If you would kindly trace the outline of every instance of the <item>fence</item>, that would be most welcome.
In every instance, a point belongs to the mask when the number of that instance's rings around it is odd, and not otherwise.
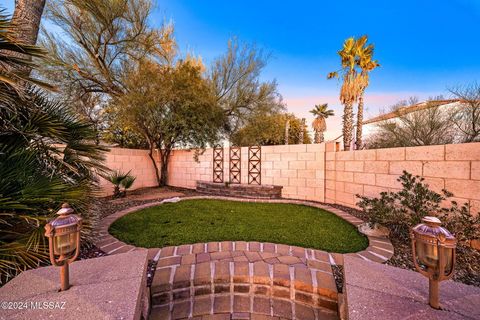
[[[403,170],[423,176],[433,190],[440,191],[444,188],[454,193],[455,199],[460,203],[468,202],[475,213],[480,211],[480,143],[459,144],[385,149],[335,152],[333,143],[321,144],[266,146],[262,147],[261,170],[262,184],[282,185],[284,198],[301,199],[340,204],[355,207],[357,200],[355,195],[378,196],[380,192],[399,189],[401,184],[396,180]],[[194,151],[184,150],[173,150],[169,166],[168,185],[189,188],[195,188],[197,180],[213,181],[213,149],[206,149],[195,162]],[[156,185],[155,173],[146,150],[135,150],[114,148],[107,156],[107,166],[113,169],[119,169],[125,172],[129,171],[137,177],[135,188],[147,187]],[[240,163],[241,169],[240,178],[243,184],[248,181],[248,148],[244,147],[241,151]],[[224,148],[223,181],[229,181],[229,148]],[[105,193],[110,193],[113,189],[106,181],[102,181]]]

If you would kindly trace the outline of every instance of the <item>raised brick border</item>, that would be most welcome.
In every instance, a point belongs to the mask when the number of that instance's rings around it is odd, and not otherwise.
[[[157,261],[157,268],[151,288],[153,309],[151,319],[183,319],[195,316],[203,319],[209,315],[225,315],[226,319],[271,319],[278,316],[288,319],[323,319],[338,318],[336,313],[338,296],[331,267],[332,264],[343,265],[343,255],[281,244],[238,241],[222,241],[149,249],[149,257]],[[153,202],[117,212],[103,219],[99,227],[99,236],[96,245],[108,254],[113,254],[140,249],[122,242],[110,235],[107,229],[115,220],[125,215],[146,208],[159,205],[163,202]],[[341,210],[315,202],[298,200],[244,199],[214,196],[194,196],[181,199],[216,199],[253,202],[288,203],[312,206],[326,210],[357,226],[364,222]],[[388,260],[393,254],[393,247],[387,238],[372,237],[367,235],[370,246],[365,250],[347,255],[382,263]]]
[[[236,197],[246,198],[263,199],[281,199],[283,186],[269,185],[264,185],[232,184],[218,183],[203,181],[197,181],[196,191],[206,194],[211,195],[223,196]]]
[[[124,243],[109,234],[108,229],[114,221],[127,214],[146,208],[161,205],[162,201],[145,204],[119,211],[103,219],[98,226],[98,237],[95,243],[98,247],[108,254],[120,253],[134,250],[135,247]],[[340,217],[353,225],[358,226],[365,222],[341,210],[330,206],[310,201],[283,199],[247,199],[231,197],[211,196],[192,196],[190,197],[182,197],[181,200],[198,199],[213,199],[237,201],[250,202],[273,203],[285,203],[306,205],[326,210]],[[369,246],[363,251],[348,254],[367,260],[383,263],[390,259],[393,255],[394,251],[393,247],[389,239],[384,237],[374,237],[366,235],[369,241]],[[341,254],[332,254],[337,264],[341,264]]]

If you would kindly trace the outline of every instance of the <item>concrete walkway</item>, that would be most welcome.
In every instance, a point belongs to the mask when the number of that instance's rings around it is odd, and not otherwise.
[[[385,265],[374,263],[353,257],[345,257],[344,263],[346,295],[348,303],[348,320],[361,320],[365,319],[378,320],[388,319],[392,320],[409,319],[434,319],[438,320],[475,319],[480,319],[480,288],[452,281],[443,281],[440,285],[440,302],[443,310],[435,310],[428,305],[428,279],[416,272]]]
[[[139,320],[148,313],[148,301],[149,297],[146,284],[147,256],[146,250],[138,251],[116,255],[76,261],[70,265],[70,289],[59,292],[60,282],[60,268],[52,266],[38,268],[25,271],[0,288],[0,300],[2,304],[0,311],[0,320],[27,319],[43,320],[60,319],[66,320],[89,319],[97,319],[112,320],[116,319]]]

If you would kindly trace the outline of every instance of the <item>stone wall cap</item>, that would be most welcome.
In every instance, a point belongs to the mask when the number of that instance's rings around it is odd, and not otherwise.
[[[1,310],[0,318],[17,319],[51,319],[55,318],[70,319],[140,319],[143,306],[143,298],[146,287],[147,250],[138,250],[127,253],[77,261],[70,265],[70,282],[72,286],[68,291],[58,292],[60,285],[60,269],[52,266],[34,269],[23,272],[0,289],[0,300],[5,301],[20,301],[28,303],[47,302],[58,303],[59,308],[48,309],[50,308],[36,309],[28,308],[21,310]],[[63,310],[59,307],[63,305]]]

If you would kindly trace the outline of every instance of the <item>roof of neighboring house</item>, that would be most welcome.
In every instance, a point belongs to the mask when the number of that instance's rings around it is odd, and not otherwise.
[[[407,114],[412,112],[426,109],[439,106],[448,104],[461,101],[458,99],[450,99],[448,100],[438,100],[426,101],[422,102],[412,105],[398,108],[397,110],[384,114],[375,117],[367,120],[363,122],[364,125],[395,118],[401,115]]]

